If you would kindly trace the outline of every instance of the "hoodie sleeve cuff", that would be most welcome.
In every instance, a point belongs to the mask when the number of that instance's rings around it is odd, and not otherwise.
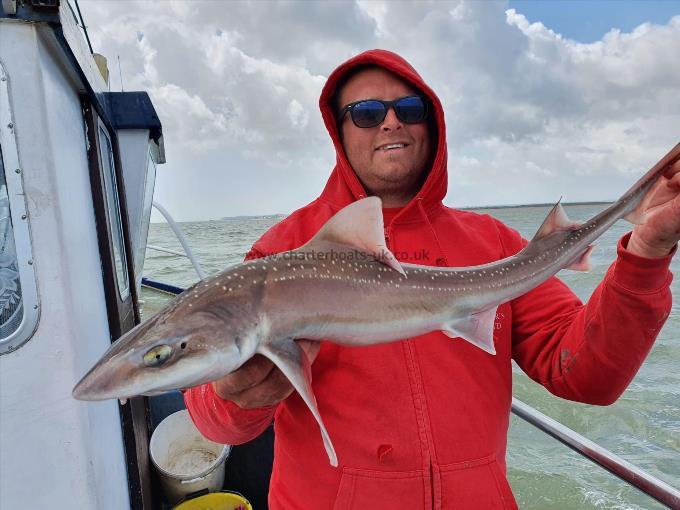
[[[632,233],[628,233],[619,240],[617,248],[618,257],[612,272],[612,278],[617,284],[630,291],[640,293],[651,293],[669,285],[672,279],[672,275],[669,270],[671,260],[677,249],[677,245],[666,257],[656,258],[647,258],[632,253],[627,250],[627,245]]]

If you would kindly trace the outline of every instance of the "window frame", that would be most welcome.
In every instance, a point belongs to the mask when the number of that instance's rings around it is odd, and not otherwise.
[[[127,301],[131,294],[130,275],[128,268],[128,255],[125,244],[124,228],[120,200],[120,195],[117,174],[117,164],[112,137],[108,129],[99,116],[97,121],[98,156],[104,182],[104,193],[105,207],[111,235],[111,247],[114,258],[114,269],[118,296],[122,302]],[[108,158],[108,168],[104,167],[104,157]],[[113,205],[109,201],[110,197],[114,199]],[[108,150],[107,154],[103,153],[106,146]],[[119,278],[123,274],[123,281]]]
[[[146,168],[145,169],[143,198],[139,221],[139,245],[136,252],[133,256],[135,271],[135,288],[138,293],[140,292],[146,255],[146,251],[150,226],[150,219],[153,206],[153,197],[155,189],[155,184],[157,172],[157,164],[151,146],[152,142],[150,140],[148,144]]]
[[[105,181],[100,158],[102,143],[99,127],[103,123],[112,148],[123,235],[123,241],[125,248],[128,280],[133,281],[135,272],[130,255],[132,251],[129,233],[129,220],[127,212],[117,134],[107,117],[107,111],[100,103],[98,96],[82,94],[81,99],[85,135],[87,142],[87,154],[94,213],[102,272],[102,280],[111,340],[113,342],[140,322],[136,289],[134,285],[129,285],[130,291],[126,299],[122,300],[118,288],[115,258],[112,247],[113,243],[112,223],[106,203]],[[131,508],[154,508],[153,502],[154,496],[152,485],[148,451],[148,441],[150,434],[146,397],[134,397],[120,407],[121,422],[128,473],[128,487]]]
[[[22,168],[19,159],[15,133],[15,129],[9,96],[9,77],[0,62],[0,159],[0,164],[4,170],[9,206],[9,211],[16,252],[23,310],[23,316],[17,329],[7,337],[0,339],[0,355],[11,353],[27,343],[33,336],[38,326],[40,314],[40,305],[34,265],[33,248],[30,229],[29,217],[25,200]]]

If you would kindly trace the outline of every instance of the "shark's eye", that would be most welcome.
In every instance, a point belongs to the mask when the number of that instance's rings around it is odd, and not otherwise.
[[[147,367],[155,367],[160,366],[166,362],[170,357],[172,353],[172,347],[164,344],[155,347],[151,349],[145,354],[143,359],[144,363]]]

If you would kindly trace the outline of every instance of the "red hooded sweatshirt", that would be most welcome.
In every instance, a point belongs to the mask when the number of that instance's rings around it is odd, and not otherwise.
[[[517,508],[506,477],[505,452],[512,392],[511,360],[556,396],[601,406],[614,402],[630,382],[649,351],[671,308],[669,258],[650,260],[626,252],[627,236],[619,243],[617,259],[585,307],[559,279],[553,278],[525,295],[498,307],[494,339],[497,354],[493,356],[470,344],[435,331],[417,338],[367,347],[343,347],[324,341],[312,368],[313,388],[321,415],[334,442],[341,466],[330,467],[316,422],[297,392],[274,407],[246,410],[217,396],[209,383],[185,392],[185,402],[198,428],[211,440],[237,445],[257,437],[274,419],[275,447],[269,501],[271,510],[316,510],[387,509],[392,510]],[[360,54],[341,65],[329,77],[320,97],[320,109],[337,153],[337,162],[320,197],[271,228],[254,246],[248,257],[252,258],[293,249],[305,244],[334,213],[367,194],[345,157],[330,102],[341,77],[360,64],[376,64],[402,77],[429,97],[438,132],[436,156],[423,187],[408,205],[398,210],[384,210],[385,234],[389,247],[400,260],[424,265],[465,266],[488,263],[515,254],[526,244],[519,234],[491,217],[448,208],[441,202],[447,190],[447,157],[444,115],[440,100],[406,61],[389,51],[375,50]]]

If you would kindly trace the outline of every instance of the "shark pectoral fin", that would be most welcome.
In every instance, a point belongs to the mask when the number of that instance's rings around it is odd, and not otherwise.
[[[539,240],[554,232],[564,231],[568,231],[576,229],[580,226],[580,223],[572,221],[568,216],[561,203],[561,197],[560,199],[551,210],[534,236],[531,242]]]
[[[260,344],[258,352],[272,361],[284,374],[309,408],[318,423],[325,448],[332,466],[337,467],[338,463],[337,457],[329,435],[324,425],[317,407],[316,400],[311,387],[311,366],[305,354],[293,339],[289,339],[277,344],[269,343]]]
[[[327,221],[310,241],[298,250],[302,251],[315,250],[325,242],[332,242],[352,247],[371,255],[384,264],[405,276],[405,272],[396,258],[386,246],[381,201],[378,197],[368,197],[352,203],[342,209]]]
[[[591,258],[591,254],[593,250],[595,245],[591,244],[577,259],[565,268],[568,269],[578,271],[591,271],[592,267]]]
[[[496,306],[494,308],[474,314],[466,318],[447,324],[441,331],[449,337],[460,337],[487,352],[494,355],[496,354],[493,335],[495,326]]]

